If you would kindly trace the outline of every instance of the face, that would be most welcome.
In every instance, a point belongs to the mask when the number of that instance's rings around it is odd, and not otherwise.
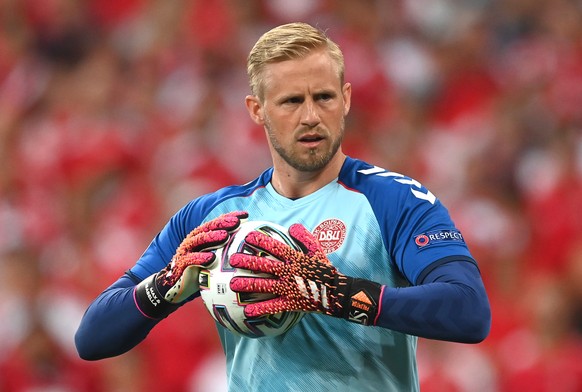
[[[264,68],[262,88],[263,100],[253,96],[247,97],[246,104],[252,119],[258,124],[264,126],[275,165],[287,165],[299,171],[311,172],[320,170],[325,167],[340,149],[344,131],[344,119],[350,108],[351,86],[347,83],[342,86],[336,66],[324,49],[313,53],[304,58],[269,64]]]

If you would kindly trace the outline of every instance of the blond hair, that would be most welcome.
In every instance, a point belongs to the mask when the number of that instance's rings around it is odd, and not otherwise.
[[[297,22],[283,25],[276,27],[262,35],[251,50],[248,57],[247,64],[247,72],[249,79],[250,88],[252,94],[262,99],[263,88],[262,83],[262,73],[266,64],[301,58],[306,56],[312,52],[323,48],[327,49],[331,59],[336,62],[338,70],[338,75],[342,84],[344,79],[344,60],[342,52],[338,45],[334,42],[322,31],[306,23]]]

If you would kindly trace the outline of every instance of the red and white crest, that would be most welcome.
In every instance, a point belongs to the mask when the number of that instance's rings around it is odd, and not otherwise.
[[[344,241],[346,236],[346,226],[340,219],[327,219],[319,224],[314,230],[313,233],[323,248],[326,254],[329,254],[334,252],[340,248]]]

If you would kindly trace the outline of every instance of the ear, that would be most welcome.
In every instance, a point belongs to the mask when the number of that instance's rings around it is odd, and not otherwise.
[[[351,91],[352,93],[351,83],[345,83],[342,89],[342,93],[344,102],[344,116],[346,116],[349,112],[351,104]]]
[[[264,123],[263,109],[262,105],[260,101],[256,96],[252,95],[248,95],[245,99],[245,103],[250,116],[253,121],[257,124],[262,126]]]

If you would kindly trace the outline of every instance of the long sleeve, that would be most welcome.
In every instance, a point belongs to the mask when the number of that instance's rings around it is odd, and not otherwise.
[[[475,264],[465,261],[452,261],[440,265],[430,271],[419,285],[402,288],[389,288],[385,287],[381,299],[381,306],[376,325],[401,332],[426,338],[467,343],[477,343],[485,339],[489,332],[491,321],[491,311],[487,295],[478,269]]]
[[[125,353],[142,341],[159,321],[145,317],[137,308],[134,301],[133,294],[135,283],[128,275],[124,275],[97,297],[86,310],[75,336],[75,343],[79,356],[86,360],[96,360],[115,356]]]

